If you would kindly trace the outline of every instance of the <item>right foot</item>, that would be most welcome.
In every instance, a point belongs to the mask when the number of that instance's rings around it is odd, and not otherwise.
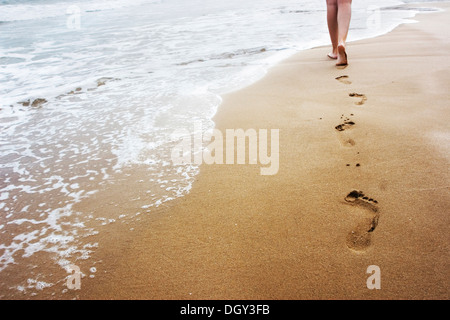
[[[348,65],[348,60],[345,48],[346,47],[342,44],[338,46],[338,54],[336,66],[344,66]]]

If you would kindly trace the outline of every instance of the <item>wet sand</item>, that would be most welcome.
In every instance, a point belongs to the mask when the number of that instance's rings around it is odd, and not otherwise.
[[[227,95],[214,119],[217,129],[279,129],[279,170],[276,175],[262,176],[259,165],[203,165],[189,195],[166,204],[141,220],[129,234],[119,225],[101,239],[94,257],[99,262],[95,278],[83,280],[82,290],[67,293],[63,298],[98,299],[448,299],[450,190],[449,183],[450,135],[449,131],[450,37],[448,27],[450,4],[438,4],[448,11],[417,15],[418,23],[402,25],[387,35],[348,44],[349,67],[337,69],[327,57],[328,47],[301,52],[272,68],[267,76],[253,85]],[[369,265],[380,266],[381,290],[369,290],[366,285]],[[111,190],[110,197],[118,196],[123,185]]]

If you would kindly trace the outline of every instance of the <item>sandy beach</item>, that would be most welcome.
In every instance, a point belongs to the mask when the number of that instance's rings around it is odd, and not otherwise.
[[[446,11],[416,15],[417,23],[402,25],[387,35],[348,44],[349,67],[339,69],[326,57],[330,47],[321,47],[301,52],[277,65],[260,81],[239,91],[226,95],[214,119],[217,129],[224,132],[228,129],[279,129],[279,169],[276,175],[260,175],[260,165],[203,165],[190,193],[186,196],[164,205],[135,225],[132,234],[124,232],[119,225],[101,238],[94,257],[99,262],[95,279],[84,278],[82,290],[67,293],[63,298],[99,299],[449,299],[449,238],[448,234],[450,201],[449,179],[450,135],[449,131],[450,37],[448,26],[450,3],[435,4]],[[366,284],[368,277],[367,268],[372,265],[379,266],[381,274],[381,289],[369,290]],[[107,200],[100,195],[90,203],[99,210],[108,211]],[[117,186],[109,190],[108,197],[120,197],[120,189],[134,186]],[[76,210],[87,212],[93,209],[83,202]]]

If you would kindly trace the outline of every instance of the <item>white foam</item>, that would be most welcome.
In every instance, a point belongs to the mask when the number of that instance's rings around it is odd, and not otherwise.
[[[40,281],[33,279],[28,279],[27,282],[28,286],[26,287],[29,289],[36,289],[41,291],[46,288],[53,286],[53,284],[45,282],[46,281]],[[18,287],[18,290],[23,291],[24,291],[24,287]]]
[[[147,3],[161,3],[162,0],[135,0],[131,2],[123,0],[96,0],[95,2],[87,1],[63,1],[58,3],[46,4],[20,4],[2,5],[0,12],[0,21],[6,22],[17,21],[41,19],[55,17],[64,16],[68,14],[68,9],[74,6],[80,9],[80,12],[85,13],[116,9],[132,6],[138,6]]]

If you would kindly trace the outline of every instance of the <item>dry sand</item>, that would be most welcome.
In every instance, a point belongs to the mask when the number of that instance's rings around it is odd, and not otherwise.
[[[268,75],[254,85],[226,96],[214,120],[218,129],[280,129],[280,167],[277,175],[260,176],[259,165],[204,165],[190,194],[165,206],[141,222],[132,236],[114,232],[97,248],[96,258],[102,261],[94,280],[85,282],[76,296],[83,299],[449,299],[449,211],[450,205],[449,178],[450,136],[448,122],[450,118],[450,64],[449,3],[438,5],[448,11],[417,15],[418,23],[402,25],[387,35],[348,44],[350,66],[340,70],[327,58],[328,48],[317,48],[299,53],[271,69]],[[381,290],[369,290],[366,285],[367,267],[375,264],[381,269]],[[353,190],[362,190],[369,199],[350,199],[345,197]]]

